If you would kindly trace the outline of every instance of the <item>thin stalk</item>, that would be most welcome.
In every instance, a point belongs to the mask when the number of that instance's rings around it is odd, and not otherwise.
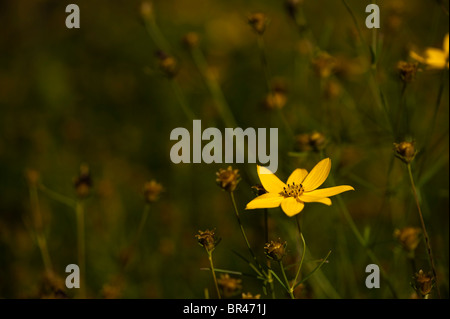
[[[256,263],[257,261],[256,257],[252,249],[248,240],[244,229],[242,224],[237,206],[235,201],[234,192],[230,192],[230,195],[233,205],[237,220],[241,230],[241,232],[243,236],[249,251]]]
[[[371,58],[372,67],[370,71],[369,84],[369,88],[371,89],[376,105],[378,109],[383,111],[389,126],[390,133],[394,133],[394,129],[392,121],[390,120],[389,111],[385,100],[384,95],[376,80],[376,52],[373,52],[373,46],[377,46],[377,38],[376,31],[374,31],[372,39],[372,47],[367,44],[364,38],[360,27],[357,19],[353,11],[348,4],[346,0],[342,0],[343,3],[350,15],[357,30],[360,39],[363,45],[367,50]]]
[[[41,213],[40,209],[38,192],[37,188],[34,184],[29,186],[29,192],[31,207],[33,214],[33,225],[35,229],[37,243],[40,251],[46,273],[51,274],[53,270],[53,266],[51,260],[49,252],[45,235],[43,231],[43,222]]]
[[[306,250],[306,245],[304,237],[301,231],[301,229],[298,215],[296,215],[296,220],[300,238],[302,242],[303,247],[302,252],[300,263],[295,277],[292,285],[290,289],[291,291],[292,293],[296,285],[296,283],[300,274],[304,259]]]
[[[445,78],[447,71],[447,70],[443,69],[441,75],[440,84],[439,86],[438,93],[434,107],[432,118],[429,126],[425,134],[425,138],[423,143],[424,147],[423,152],[422,150],[423,155],[424,153],[421,165],[420,172],[422,172],[425,165],[426,159],[429,152],[426,152],[427,149],[433,149],[428,147],[429,144],[436,124],[437,117],[441,103],[444,90],[445,86]]]
[[[194,113],[189,106],[183,93],[180,87],[177,82],[173,79],[169,79],[170,83],[177,99],[180,105],[183,112],[188,120],[191,121],[195,119],[195,115]]]
[[[146,29],[158,49],[168,52],[170,49],[170,47],[168,43],[159,28],[154,16],[153,15],[145,19],[144,17],[144,20]]]
[[[427,252],[429,260],[432,270],[435,281],[435,284],[437,289],[438,297],[441,298],[440,293],[440,291],[437,278],[436,269],[434,262],[431,246],[428,234],[426,229],[425,224],[422,213],[418,196],[413,177],[410,163],[408,163],[407,166],[409,177],[415,200],[419,214],[422,229],[427,249]]]
[[[271,83],[269,65],[266,52],[265,46],[264,39],[262,34],[258,34],[257,40],[258,46],[260,53],[261,64],[263,69],[265,81],[269,98],[275,98]],[[282,123],[283,123],[290,138],[292,139],[294,135],[291,127],[283,113],[281,109],[277,107],[278,115]]]
[[[214,267],[212,257],[212,253],[211,251],[207,251],[208,253],[208,257],[210,264],[210,266],[214,282],[218,298],[219,299],[221,299],[221,295],[219,289],[216,276]]]
[[[54,200],[73,208],[76,206],[76,201],[71,198],[64,195],[58,193],[48,188],[42,184],[38,184],[38,189]]]
[[[135,246],[138,241],[141,235],[146,223],[146,221],[148,218],[148,217],[150,210],[150,205],[148,204],[146,204],[144,208],[143,214],[142,214],[140,222],[138,228],[138,232],[137,230],[136,236],[134,240]]]
[[[291,299],[295,299],[295,296],[293,294],[293,289],[290,288],[290,285],[285,272],[283,264],[281,260],[279,260],[279,265],[281,269],[282,274],[286,284],[286,288],[291,298]]]
[[[142,233],[149,215],[150,209],[150,204],[146,204],[143,211],[136,234],[133,240],[127,250],[123,265],[122,266],[122,271],[123,273],[126,269],[129,263],[132,256],[133,252],[137,245]]]
[[[80,269],[80,298],[86,298],[86,285],[85,287],[86,281],[85,282],[86,275],[85,246],[85,230],[84,211],[84,207],[83,202],[80,200],[76,202],[76,206],[75,210],[76,212],[77,228],[77,235],[78,257],[78,265]]]
[[[380,268],[380,272],[387,284],[392,293],[394,298],[397,299],[397,295],[393,286],[388,276],[384,269],[380,266],[381,264],[371,248],[368,245],[364,237],[360,232],[357,227],[351,215],[341,197],[337,194],[336,198],[341,211],[343,213],[344,217],[350,228],[360,244],[366,251],[366,253],[373,263],[377,264]],[[331,186],[336,186],[332,173],[330,171],[329,178]],[[324,154],[322,150],[321,155],[323,159]]]
[[[209,67],[205,57],[202,52],[198,47],[194,47],[190,52],[196,66],[199,71],[203,77],[207,87],[216,103],[215,104],[219,113],[227,127],[235,127],[237,126],[236,122],[219,84],[209,70]]]
[[[268,270],[267,276],[267,280],[269,284],[270,292],[271,290],[272,299],[274,299],[276,298],[274,288],[272,275],[271,268],[271,263],[269,259],[267,259],[267,267],[269,271]],[[267,208],[265,209],[264,210],[264,222],[265,238],[265,242],[267,243],[269,239],[268,240],[269,237],[268,232],[269,234],[268,227],[268,212]]]

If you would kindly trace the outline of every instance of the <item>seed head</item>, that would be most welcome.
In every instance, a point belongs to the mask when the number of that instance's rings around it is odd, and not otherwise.
[[[161,184],[160,184],[154,180],[145,183],[143,189],[144,196],[146,203],[150,203],[154,202],[158,200],[161,193],[164,190]]]
[[[323,149],[325,148],[327,140],[324,134],[316,131],[311,132],[313,133],[306,133],[300,134],[296,136],[295,146],[296,150],[300,151],[301,152],[310,151],[319,152]]]
[[[321,78],[326,79],[324,78],[329,78],[336,70],[336,63],[337,65],[336,59],[329,54],[325,52],[320,52],[312,62],[312,65],[317,75]]]
[[[216,181],[220,187],[226,191],[231,192],[233,192],[236,188],[240,180],[239,170],[234,168],[234,171],[230,165],[227,169],[219,169],[218,173],[217,171],[216,173],[216,177],[217,175]]]
[[[404,141],[400,143],[394,143],[394,149],[396,158],[397,157],[405,163],[408,164],[413,160],[417,153],[416,148],[415,150],[414,142],[410,142]]]
[[[420,236],[421,232],[420,228],[410,227],[406,227],[402,229],[396,229],[394,233],[395,238],[396,238],[405,250],[405,251],[410,252],[414,251],[417,247],[420,242]]]
[[[249,292],[250,293],[242,293],[242,299],[260,299],[261,295],[259,294],[258,294],[254,296]]]
[[[223,274],[218,278],[217,282],[221,289],[222,289],[224,297],[228,297],[232,296],[238,292],[242,289],[241,281],[243,280],[230,277],[229,274]]]
[[[423,296],[424,296],[428,295],[431,291],[433,286],[433,277],[430,272],[426,274],[422,271],[424,270],[419,270],[419,272],[415,274],[415,287],[418,293],[419,293]]]
[[[189,49],[191,49],[197,47],[199,42],[199,37],[197,33],[193,32],[190,32],[186,34],[185,35],[182,39],[182,42],[185,47]]]
[[[271,259],[275,261],[281,261],[285,254],[285,250],[287,243],[286,241],[282,242],[280,238],[276,241],[271,241],[270,243],[266,243],[264,249],[266,256]]]
[[[216,237],[215,232],[214,230],[209,230],[201,231],[199,230],[197,235],[194,236],[197,238],[199,244],[205,248],[208,253],[212,252],[217,246],[219,243],[221,239]]]
[[[255,32],[259,34],[263,34],[265,31],[266,27],[268,23],[268,20],[265,14],[261,13],[253,13],[248,17],[248,21],[251,26]]]
[[[416,62],[411,62],[399,61],[397,64],[397,70],[400,78],[404,83],[408,83],[413,82],[416,76],[416,74],[418,70],[418,63]]]
[[[39,172],[33,169],[26,169],[25,172],[25,177],[27,181],[30,186],[36,186],[39,181],[40,176]]]
[[[153,5],[152,3],[148,1],[145,1],[141,3],[140,12],[142,17],[147,20],[153,18]]]
[[[177,61],[174,57],[169,55],[164,52],[158,50],[157,55],[159,62],[159,67],[168,78],[172,78],[175,77],[179,70]]]
[[[87,164],[82,164],[79,171],[79,175],[74,181],[74,185],[77,196],[81,199],[87,197],[89,194],[93,184],[91,175],[89,167]]]

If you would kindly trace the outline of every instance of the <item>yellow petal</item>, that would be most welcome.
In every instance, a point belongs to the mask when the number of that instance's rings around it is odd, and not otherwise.
[[[410,57],[423,64],[425,64],[426,63],[425,58],[424,58],[413,51],[410,52]]]
[[[324,204],[330,206],[332,203],[330,199],[328,198],[323,198],[307,195],[304,194],[299,197],[300,202],[301,201],[306,202],[316,202]]]
[[[272,193],[278,193],[282,192],[284,187],[286,187],[285,183],[284,183],[275,175],[269,170],[266,168],[258,165],[257,168],[257,172],[261,183],[267,192]]]
[[[291,184],[296,183],[294,184],[300,185],[308,174],[307,170],[303,169],[295,169],[289,177],[287,181],[287,184]]]
[[[427,48],[425,52],[425,63],[431,67],[432,68],[441,69],[446,67],[447,59],[448,55],[443,51],[439,49],[433,48]]]
[[[448,59],[449,53],[449,34],[448,32],[444,38],[443,45],[443,49],[446,54],[446,55]]]
[[[281,202],[284,198],[284,197],[278,194],[274,193],[268,193],[261,195],[254,199],[248,203],[245,209],[249,209],[268,208],[272,208],[280,206]]]
[[[287,216],[291,217],[297,214],[302,211],[304,207],[304,203],[295,199],[296,198],[290,197],[286,197],[288,198],[284,198],[281,202],[281,207],[284,212]]]
[[[342,186],[338,186],[327,188],[317,189],[313,191],[305,193],[304,194],[304,195],[316,197],[321,198],[333,196],[341,193],[347,191],[354,190],[354,188],[350,186],[346,185],[340,185]]]
[[[331,168],[331,160],[328,158],[322,160],[317,164],[316,165],[306,177],[302,183],[304,190],[308,192],[313,190],[317,188],[321,185],[322,185],[328,176]]]

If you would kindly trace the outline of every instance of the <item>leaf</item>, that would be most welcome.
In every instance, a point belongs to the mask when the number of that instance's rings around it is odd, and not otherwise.
[[[327,260],[330,254],[331,254],[331,249],[319,265],[317,266],[307,275],[299,282],[294,286],[294,289],[298,287],[299,285],[303,283],[313,275],[316,271],[320,269],[325,262],[327,262]]]

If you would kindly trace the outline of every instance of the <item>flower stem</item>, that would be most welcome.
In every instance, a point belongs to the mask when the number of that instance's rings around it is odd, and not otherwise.
[[[147,219],[149,214],[150,209],[150,205],[148,204],[146,204],[144,208],[144,209],[143,213],[141,217],[140,224],[139,224],[135,239],[134,240],[134,245],[136,245],[141,235],[145,225]]]
[[[191,49],[191,55],[197,68],[203,77],[207,87],[215,101],[216,108],[222,119],[224,123],[227,127],[235,127],[237,126],[236,122],[219,84],[210,71],[208,64],[204,55],[198,46]]]
[[[276,298],[274,288],[272,275],[271,268],[271,263],[269,259],[267,259],[267,267],[269,271],[267,273],[267,280],[269,284],[270,292],[271,290],[272,299],[274,299]],[[269,234],[268,225],[268,212],[267,208],[265,209],[264,210],[264,219],[265,239],[266,244],[269,240],[269,237],[268,232]]]
[[[218,298],[219,299],[221,299],[221,295],[219,289],[215,272],[214,265],[213,266],[212,252],[210,251],[208,251],[208,257],[210,264],[210,266],[214,282]]]
[[[35,185],[30,185],[29,190],[30,202],[32,207],[31,207],[33,215],[33,225],[35,229],[37,242],[43,261],[45,270],[48,274],[52,274],[53,268],[49,252],[45,235],[43,231],[43,222],[39,204],[39,198],[37,188]]]
[[[300,263],[294,280],[291,288],[290,288],[293,293],[293,291],[295,286],[298,279],[299,275],[300,274],[304,259],[306,250],[306,245],[304,237],[301,231],[301,229],[298,215],[296,215],[296,220],[300,238],[302,242],[303,247],[302,252]]]
[[[257,38],[258,47],[260,52],[261,64],[263,69],[268,95],[269,93],[269,98],[274,99],[274,94],[271,83],[270,77],[270,73],[268,61],[265,47],[263,35],[259,34]],[[284,125],[289,136],[292,139],[294,135],[291,127],[285,116],[281,109],[278,108],[278,115],[283,124]]]
[[[188,120],[191,121],[195,119],[195,115],[191,108],[190,108],[182,91],[180,87],[177,82],[173,79],[169,79],[170,83],[174,92],[183,112]]]
[[[289,282],[286,275],[283,264],[281,260],[279,260],[279,266],[281,269],[282,274],[286,284],[286,287],[288,291],[289,295],[292,298],[290,299],[295,299],[295,296],[293,294],[293,290],[294,289],[290,288]]]
[[[429,260],[432,270],[439,299],[440,297],[441,299],[439,286],[438,284],[436,270],[433,257],[431,246],[428,234],[426,229],[424,220],[420,205],[418,196],[413,177],[410,163],[408,163],[407,166],[409,176],[415,200],[419,214],[422,230],[424,235],[425,243],[427,248],[427,252]]]
[[[338,204],[343,215],[355,236],[360,244],[366,251],[366,253],[373,263],[377,264],[380,268],[380,272],[387,284],[393,295],[393,298],[397,299],[397,294],[385,270],[380,266],[381,264],[372,249],[368,245],[366,240],[361,233],[355,223],[349,211],[348,210],[346,205],[342,199],[338,194],[336,197]],[[336,186],[334,178],[331,171],[328,178],[330,182],[330,186]],[[323,159],[325,153],[322,151],[320,155]]]
[[[84,210],[84,206],[82,201],[78,200],[75,207],[77,224],[77,234],[78,256],[78,265],[80,269],[80,298],[86,298],[85,276],[86,272],[85,251],[85,233]]]
[[[256,256],[251,248],[250,244],[248,240],[244,229],[242,224],[235,200],[234,193],[235,192],[230,192],[231,199],[232,201],[236,216],[239,225],[243,236],[249,251],[255,261],[256,263],[257,261]]]

